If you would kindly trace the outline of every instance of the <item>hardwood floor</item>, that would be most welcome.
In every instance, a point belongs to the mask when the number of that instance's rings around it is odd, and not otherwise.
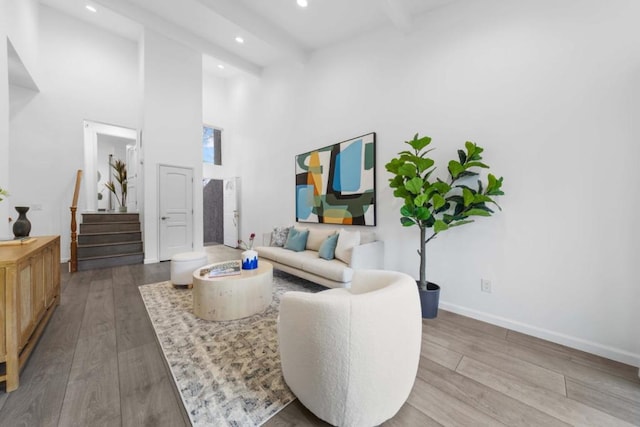
[[[142,284],[169,280],[169,262],[158,264],[126,266],[69,274],[63,265],[61,302],[20,377],[20,387],[9,395],[0,390],[0,426],[185,426],[189,423],[157,342],[137,287]],[[418,426],[537,425],[541,426],[580,425],[609,426],[640,425],[640,382],[635,368],[441,310],[437,319],[423,321],[422,356],[414,388],[407,402],[393,419],[386,422],[385,426]],[[327,426],[296,401],[267,422],[265,426]],[[222,260],[234,258],[236,253],[224,247],[209,248],[211,259]]]

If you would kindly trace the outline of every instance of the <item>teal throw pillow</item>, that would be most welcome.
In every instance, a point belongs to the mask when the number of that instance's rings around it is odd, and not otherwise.
[[[305,249],[308,236],[309,232],[308,230],[300,230],[295,228],[291,228],[288,235],[285,243],[284,248],[297,252],[304,251]]]
[[[334,259],[335,255],[335,250],[338,240],[339,234],[335,233],[335,234],[328,236],[321,245],[319,249],[319,257],[328,260]]]

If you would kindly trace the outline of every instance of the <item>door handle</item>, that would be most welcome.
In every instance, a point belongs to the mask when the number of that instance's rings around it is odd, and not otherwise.
[[[168,217],[164,216],[160,218],[163,220],[169,219],[169,217]]]

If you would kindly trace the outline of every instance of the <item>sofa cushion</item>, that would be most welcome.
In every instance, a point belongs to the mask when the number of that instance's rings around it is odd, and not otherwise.
[[[353,247],[360,244],[360,232],[357,230],[352,231],[348,231],[343,228],[339,230],[339,235],[335,251],[335,258],[336,258],[344,262],[348,265],[350,264],[352,251]]]
[[[311,250],[319,251],[320,247],[327,237],[331,235],[336,233],[336,229],[318,228],[309,228],[309,235],[307,239],[306,245],[306,249]]]
[[[304,263],[310,260],[318,259],[317,251],[308,251],[306,250],[298,252],[294,252],[289,250],[282,249],[276,256],[276,261],[282,264],[295,268],[302,270]]]
[[[335,255],[335,250],[337,242],[339,235],[336,233],[327,237],[322,243],[319,248],[318,253],[319,257],[328,260],[334,259]]]
[[[292,228],[289,232],[284,248],[297,252],[304,251],[305,249],[308,236],[309,232],[307,229],[303,231],[296,228]]]
[[[290,227],[274,227],[274,228],[271,234],[270,246],[283,247],[286,242],[289,233]]]
[[[305,259],[302,265],[302,270],[325,278],[339,282],[346,283],[351,281],[353,276],[353,270],[341,261],[337,260],[326,260],[321,258]]]

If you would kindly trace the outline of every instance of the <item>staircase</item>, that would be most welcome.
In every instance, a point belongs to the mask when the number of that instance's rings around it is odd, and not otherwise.
[[[144,256],[139,217],[139,213],[83,213],[78,236],[77,257],[77,266],[79,271],[117,266],[143,263]]]

